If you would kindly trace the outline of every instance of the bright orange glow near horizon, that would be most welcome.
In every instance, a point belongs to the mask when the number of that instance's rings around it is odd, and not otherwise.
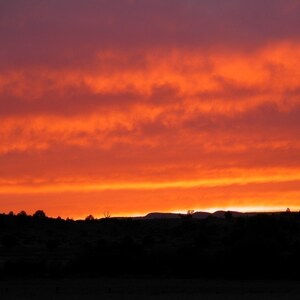
[[[154,211],[172,212],[176,211],[234,209],[242,211],[296,210],[300,209],[300,6],[297,0],[248,1],[149,0],[89,0],[33,1],[3,0],[0,8],[0,212],[26,210],[29,214],[41,208],[50,216],[82,218],[90,214],[101,218],[106,210],[113,216],[141,215]]]

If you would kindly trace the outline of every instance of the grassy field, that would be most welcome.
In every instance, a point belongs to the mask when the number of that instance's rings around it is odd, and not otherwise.
[[[258,299],[265,300],[272,299],[276,300],[283,299],[300,299],[300,282],[296,281],[241,281],[215,280],[161,279],[73,279],[53,280],[31,279],[29,280],[1,280],[0,291],[0,299],[59,299],[161,299],[190,299],[219,300],[233,299],[254,300]]]

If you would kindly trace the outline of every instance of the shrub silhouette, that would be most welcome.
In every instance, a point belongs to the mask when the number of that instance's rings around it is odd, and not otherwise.
[[[17,216],[22,217],[27,217],[27,213],[23,210],[19,212]]]
[[[91,221],[95,220],[93,216],[94,215],[89,214],[91,215],[88,215],[85,219],[85,221]]]
[[[27,223],[29,218],[28,217],[27,213],[24,211],[22,211],[18,213],[16,217],[17,217],[17,222],[21,224],[25,224]]]
[[[34,218],[42,220],[46,219],[46,215],[44,211],[42,210],[37,210],[33,215]]]
[[[108,210],[103,213],[103,214],[106,219],[109,219],[111,216],[111,214],[109,210]]]

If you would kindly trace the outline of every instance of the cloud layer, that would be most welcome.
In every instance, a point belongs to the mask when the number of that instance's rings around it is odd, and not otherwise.
[[[55,215],[80,217],[89,213],[100,214],[108,208],[116,215],[148,212],[152,210],[172,210],[226,208],[230,207],[251,208],[276,208],[288,206],[298,209],[300,205],[298,184],[300,180],[300,41],[299,0],[251,1],[148,0],[86,1],[18,1],[1,1],[0,8],[0,158],[0,199],[5,211],[25,209],[29,211],[41,208]]]

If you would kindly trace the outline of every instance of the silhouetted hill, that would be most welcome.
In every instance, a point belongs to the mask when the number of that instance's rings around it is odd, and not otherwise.
[[[143,217],[139,217],[138,219],[150,219],[179,219],[188,215],[176,213],[168,213],[152,212],[154,213],[150,213]],[[193,219],[204,219],[213,214],[206,212],[196,212],[190,215]]]
[[[145,216],[141,218],[143,219],[178,219],[180,218],[179,214],[171,213],[165,213],[153,212],[148,214]]]
[[[219,218],[225,218],[225,213],[229,213],[234,217],[242,217],[254,215],[259,214],[254,212],[250,213],[244,213],[236,211],[226,211],[220,210],[213,213],[198,211],[200,212],[195,212],[190,216],[194,219],[204,219],[210,216],[216,217]],[[186,215],[184,214],[170,213],[152,212],[143,217],[138,217],[138,219],[178,219]]]
[[[220,218],[224,218],[226,213],[230,213],[233,217],[240,217],[247,216],[250,214],[248,213],[244,213],[236,211],[226,211],[221,210],[217,211],[211,214],[214,216]],[[257,213],[253,213],[251,214],[255,214]]]
[[[210,216],[211,214],[212,213],[204,212],[195,212],[194,214],[193,212],[192,218],[197,219],[204,219]]]

